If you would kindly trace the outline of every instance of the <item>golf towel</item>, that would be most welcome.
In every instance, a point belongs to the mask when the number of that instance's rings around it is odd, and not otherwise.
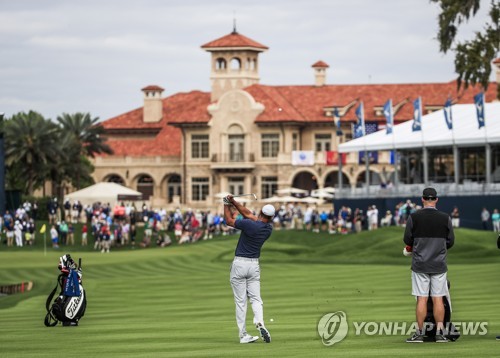
[[[78,273],[74,270],[70,270],[70,271],[66,280],[64,290],[64,295],[67,296],[80,296],[80,290],[78,278]]]

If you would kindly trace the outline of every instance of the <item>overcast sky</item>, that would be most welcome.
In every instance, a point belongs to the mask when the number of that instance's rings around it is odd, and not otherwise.
[[[428,0],[274,0],[231,1],[211,0],[80,0],[0,0],[0,111],[8,116],[21,111],[35,110],[52,119],[63,113],[88,112],[103,120],[142,106],[142,88],[153,83],[165,88],[164,96],[195,90],[210,91],[210,54],[200,49],[201,45],[230,33],[236,17],[238,32],[269,47],[268,51],[260,55],[260,75],[262,85],[301,85],[314,83],[312,64],[321,59],[330,65],[327,74],[327,84],[443,82],[455,79],[453,54],[442,55],[436,39],[438,6]],[[490,0],[483,0],[480,14],[458,32],[461,38],[469,39],[474,31],[481,30],[487,18]]]

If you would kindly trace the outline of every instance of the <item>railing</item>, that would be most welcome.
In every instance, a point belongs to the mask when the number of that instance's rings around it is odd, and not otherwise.
[[[212,162],[217,163],[234,163],[255,162],[255,157],[254,153],[219,153],[217,154],[213,154],[211,160]]]
[[[337,189],[335,196],[337,199],[344,198],[376,198],[405,197],[418,197],[422,195],[422,191],[426,186],[423,184],[400,184],[390,188],[383,188],[378,185],[370,185],[367,190],[366,187],[342,189]],[[440,196],[462,196],[485,195],[500,195],[500,183],[493,183],[489,184],[476,182],[467,182],[457,185],[453,183],[431,183],[427,186],[431,186],[436,189]]]

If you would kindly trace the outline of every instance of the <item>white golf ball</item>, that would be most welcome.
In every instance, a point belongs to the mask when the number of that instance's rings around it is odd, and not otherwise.
[[[274,322],[274,318],[273,320],[271,317],[270,322]]]

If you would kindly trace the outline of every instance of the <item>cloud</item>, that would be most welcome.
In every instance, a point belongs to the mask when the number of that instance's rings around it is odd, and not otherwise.
[[[156,0],[88,0],[81,2],[58,0],[24,0],[15,2],[2,2],[0,16],[0,83],[0,110],[10,114],[20,111],[41,108],[46,116],[55,117],[63,112],[87,111],[102,118],[108,118],[142,105],[141,87],[150,84],[158,84],[165,88],[165,95],[193,90],[209,91],[210,55],[199,47],[205,43],[230,33],[235,17],[238,32],[270,47],[269,51],[260,55],[260,75],[262,84],[310,84],[315,80],[310,65],[320,59],[331,65],[327,77],[328,83],[380,83],[449,81],[454,78],[453,55],[440,55],[436,38],[438,6],[422,0],[386,0],[382,1],[358,0],[345,1],[329,0],[258,0],[248,1]],[[486,16],[482,13],[467,25],[460,38],[466,38],[475,30],[479,30]],[[488,1],[481,6],[488,8]]]

